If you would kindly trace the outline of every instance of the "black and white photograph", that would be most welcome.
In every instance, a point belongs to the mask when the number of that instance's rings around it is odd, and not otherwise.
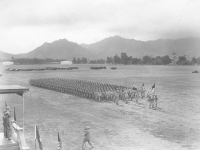
[[[200,150],[200,24],[200,0],[194,0],[0,0],[0,150]]]

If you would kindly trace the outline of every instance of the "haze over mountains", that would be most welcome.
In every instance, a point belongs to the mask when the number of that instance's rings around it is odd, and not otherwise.
[[[151,57],[168,55],[170,56],[176,52],[177,56],[181,56],[185,55],[189,60],[193,57],[200,57],[200,38],[188,38],[173,40],[168,39],[166,40],[162,39],[150,41],[139,41],[132,39],[126,39],[119,36],[113,36],[115,37],[110,37],[89,45],[85,44],[80,45],[76,43],[63,39],[58,40],[51,43],[46,43],[27,53],[19,54],[15,55],[6,53],[0,51],[0,59],[4,60],[12,58],[10,57],[21,58],[43,58],[64,59],[71,60],[75,57],[85,57],[89,59],[104,59],[107,57],[112,57],[117,54],[119,57],[124,51],[129,56],[140,58],[146,55],[153,56]]]

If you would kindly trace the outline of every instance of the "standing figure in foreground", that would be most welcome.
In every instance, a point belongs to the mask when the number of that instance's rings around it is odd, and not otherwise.
[[[8,117],[8,112],[6,111],[4,111],[3,121],[4,133],[4,137],[7,138],[8,137],[7,132],[7,123],[6,125]]]
[[[7,136],[8,140],[11,140],[12,132],[13,132],[12,128],[12,124],[11,117],[10,113],[8,113],[8,119],[6,121],[7,130],[6,128],[7,132]]]
[[[86,133],[84,135],[85,137],[82,144],[82,150],[85,150],[86,144],[87,141],[88,143],[93,149],[93,146],[90,142],[90,132],[89,131],[90,127],[88,126],[87,126],[84,131]]]
[[[11,111],[9,106],[8,106],[6,102],[5,103],[5,107],[3,119],[4,133],[4,137],[7,138],[8,138],[8,127],[7,129],[9,121],[9,116]]]

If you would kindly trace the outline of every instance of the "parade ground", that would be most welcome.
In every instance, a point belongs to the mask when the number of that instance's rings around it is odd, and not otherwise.
[[[39,131],[44,150],[53,150],[57,149],[58,142],[57,135],[59,131],[62,142],[63,150],[80,150],[84,137],[84,128],[90,125],[91,142],[94,146],[93,150],[191,150],[198,150],[200,147],[200,105],[199,101],[200,95],[200,74],[192,74],[192,70],[200,70],[199,66],[115,66],[118,70],[110,70],[112,66],[106,65],[107,69],[99,70],[91,70],[89,65],[75,65],[79,68],[75,70],[61,70],[57,71],[53,70],[45,71],[18,71],[20,72],[5,71],[8,67],[1,66],[1,71],[0,84],[21,85],[29,88],[29,92],[24,94],[25,104],[25,134],[26,140],[31,149],[35,149],[35,139],[34,126],[38,126]],[[148,89],[155,83],[156,87],[155,89],[159,99],[158,104],[158,108],[154,109],[149,109],[149,104],[146,98],[140,99],[138,104],[133,100],[127,104],[120,100],[118,105],[111,102],[99,102],[78,97],[58,92],[40,88],[29,85],[29,79],[39,79],[41,78],[62,78],[75,79],[116,84],[123,84],[126,86],[140,86],[144,83],[145,88]],[[0,108],[1,112],[0,117],[2,118],[3,112],[5,105],[5,100],[12,110],[15,106],[17,120],[18,124],[22,127],[22,100],[20,96],[16,95],[0,95]],[[30,67],[34,68],[42,66],[37,65],[31,66],[12,66],[15,67],[26,68]],[[1,125],[0,130],[4,130]],[[91,148],[87,145],[87,150]]]

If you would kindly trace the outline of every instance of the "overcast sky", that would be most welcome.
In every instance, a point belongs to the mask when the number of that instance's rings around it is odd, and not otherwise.
[[[200,33],[200,0],[0,0],[0,51],[16,54],[29,52],[40,46],[46,42],[52,42],[60,39],[64,39],[81,44],[81,43],[90,44],[111,36],[118,35],[122,37],[127,38],[146,41],[147,40],[153,40],[163,38],[168,38],[172,39],[190,37],[199,37]]]

